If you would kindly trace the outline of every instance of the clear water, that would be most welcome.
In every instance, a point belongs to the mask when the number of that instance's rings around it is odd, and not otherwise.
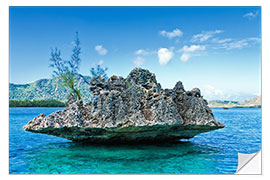
[[[12,174],[234,174],[237,168],[237,153],[253,153],[258,152],[261,148],[261,108],[244,108],[224,110],[222,109],[213,109],[214,116],[217,120],[225,123],[226,127],[222,129],[206,133],[201,134],[191,139],[174,144],[146,145],[126,145],[116,146],[94,145],[87,145],[77,144],[64,139],[48,135],[25,132],[22,127],[30,120],[41,113],[49,114],[62,108],[10,108],[9,131],[9,173]]]

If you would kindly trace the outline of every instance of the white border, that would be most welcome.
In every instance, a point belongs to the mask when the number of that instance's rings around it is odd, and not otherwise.
[[[35,5],[42,6],[53,6],[51,5],[58,6],[112,6],[177,6],[175,5],[184,6],[238,6],[252,6],[256,5],[261,4],[261,1],[257,0],[38,0],[40,1],[34,0],[10,0],[8,5],[25,6],[37,6]]]
[[[266,170],[267,166],[266,163],[269,162],[269,156],[265,152],[269,152],[269,143],[268,143],[262,139],[262,148],[263,176],[253,175],[254,176],[242,175],[225,175],[227,176],[217,175],[172,175],[153,176],[145,175],[134,176],[128,175],[111,175],[101,176],[97,175],[93,176],[76,175],[68,176],[63,175],[61,176],[57,176],[49,175],[51,176],[38,175],[40,176],[33,175],[29,176],[25,175],[8,175],[9,171],[8,162],[8,89],[8,54],[9,50],[8,47],[9,39],[8,28],[9,24],[8,13],[8,6],[262,6],[262,76],[262,129],[263,137],[269,136],[270,118],[267,112],[270,108],[269,104],[270,96],[270,83],[269,79],[270,75],[269,65],[270,61],[269,52],[270,45],[269,42],[270,30],[269,26],[270,18],[269,0],[188,0],[184,1],[176,0],[138,0],[134,1],[120,0],[56,0],[1,0],[0,3],[1,13],[0,17],[1,21],[0,36],[1,34],[1,58],[0,63],[1,71],[1,91],[0,95],[1,99],[1,137],[1,165],[0,170],[1,174],[1,178],[5,179],[8,178],[12,179],[16,178],[23,179],[32,179],[63,178],[68,179],[81,178],[79,179],[99,178],[122,179],[154,178],[160,179],[169,178],[174,179],[185,178],[198,179],[196,178],[209,179],[216,179],[241,178],[245,179],[254,178],[265,178],[269,179],[270,172]]]

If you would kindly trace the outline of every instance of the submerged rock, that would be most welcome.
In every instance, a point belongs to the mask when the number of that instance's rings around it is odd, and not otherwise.
[[[106,81],[102,76],[93,78],[90,83],[90,89],[93,94],[92,102],[84,104],[81,100],[76,100],[74,97],[70,96],[65,110],[55,112],[47,116],[44,114],[39,115],[25,125],[24,130],[33,132],[53,135],[69,139],[75,141],[83,141],[99,143],[108,142],[121,142],[177,140],[183,138],[191,138],[200,133],[206,132],[224,127],[224,124],[216,121],[211,110],[207,105],[207,101],[202,98],[199,88],[195,88],[190,91],[185,91],[182,82],[178,81],[173,89],[162,89],[160,84],[157,82],[154,74],[145,69],[135,68],[130,73],[126,79],[118,76],[113,76]]]

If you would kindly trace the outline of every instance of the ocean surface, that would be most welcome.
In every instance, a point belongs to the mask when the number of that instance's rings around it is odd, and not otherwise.
[[[258,152],[261,148],[261,108],[234,108],[226,110],[215,108],[212,109],[216,120],[224,122],[226,126],[225,128],[201,134],[188,140],[184,140],[174,144],[132,145],[111,146],[99,145],[86,145],[75,143],[71,141],[49,135],[39,134],[24,131],[23,126],[30,120],[41,113],[49,114],[63,108],[9,108],[9,173],[12,174],[235,174],[237,167],[238,153],[253,153]]]

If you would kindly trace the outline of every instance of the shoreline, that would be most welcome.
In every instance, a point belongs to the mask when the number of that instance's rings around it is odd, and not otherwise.
[[[230,106],[232,107],[226,106],[208,106],[211,108],[226,108],[224,109],[228,108],[226,109],[235,108],[261,108],[261,104],[260,106]]]
[[[64,107],[8,107],[11,108],[66,108]]]

